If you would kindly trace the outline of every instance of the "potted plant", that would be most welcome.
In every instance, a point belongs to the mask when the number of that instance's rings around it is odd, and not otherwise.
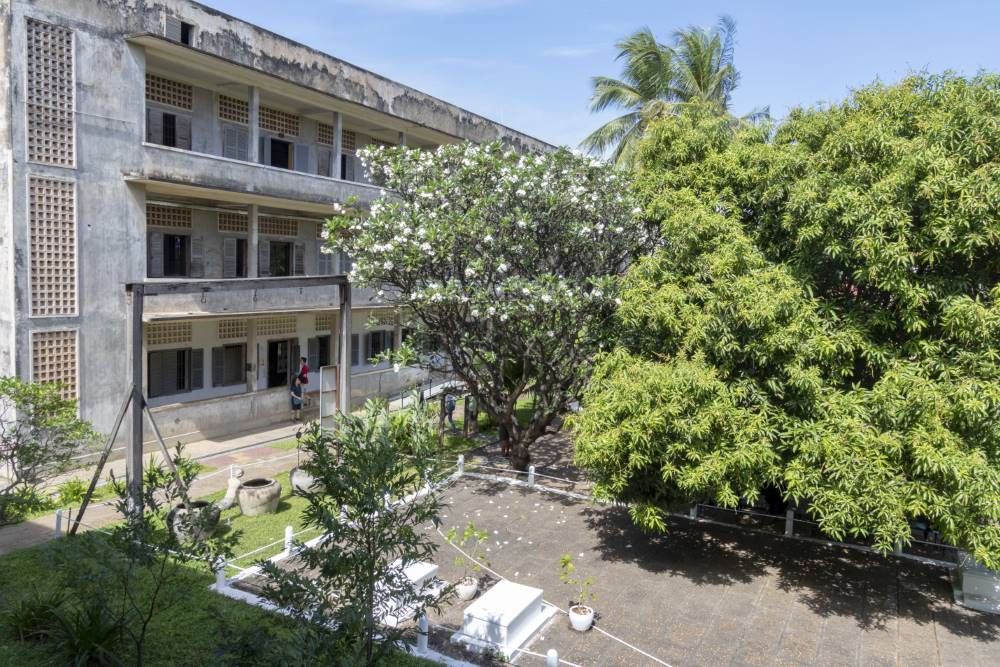
[[[455,585],[456,592],[460,600],[467,601],[475,597],[479,587],[479,574],[485,566],[489,566],[482,545],[489,537],[487,531],[478,529],[471,521],[460,534],[456,527],[452,527],[447,534],[448,541],[464,551],[468,556],[460,554],[454,558],[455,565],[463,568],[463,576]]]
[[[574,600],[570,600],[569,616],[571,624],[575,631],[585,632],[592,626],[595,610],[586,604],[596,597],[589,591],[594,581],[592,576],[580,578],[574,576],[575,567],[571,554],[564,554],[560,560],[560,579],[563,583],[575,587],[578,591]]]

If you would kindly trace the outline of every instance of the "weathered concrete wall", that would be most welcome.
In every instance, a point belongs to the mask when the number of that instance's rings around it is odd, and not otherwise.
[[[11,52],[10,35],[12,18],[10,0],[0,0],[0,377],[15,375],[15,333],[16,299],[14,284],[15,266],[15,253],[13,227],[14,223],[12,193],[14,167],[11,141],[12,99],[12,81],[10,68]]]

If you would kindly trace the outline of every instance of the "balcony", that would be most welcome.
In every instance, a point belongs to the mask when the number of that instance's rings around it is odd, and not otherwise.
[[[127,181],[157,186],[159,191],[177,195],[200,196],[210,193],[217,200],[276,207],[327,214],[331,212],[333,203],[342,202],[353,195],[361,204],[369,204],[378,198],[380,189],[375,186],[295,171],[176,148],[144,143],[141,171],[124,174]]]
[[[299,313],[306,311],[330,311],[338,309],[340,304],[338,278],[329,276],[327,285],[311,285],[299,287],[268,287],[268,281],[288,281],[288,278],[265,278],[252,281],[253,285],[243,289],[229,289],[219,292],[215,288],[220,281],[210,280],[184,279],[194,290],[200,285],[204,285],[204,291],[188,293],[164,293],[147,300],[144,305],[144,319],[151,320],[186,319],[197,317],[225,315],[274,314]],[[176,279],[149,279],[146,283],[153,288],[158,284],[176,283]]]

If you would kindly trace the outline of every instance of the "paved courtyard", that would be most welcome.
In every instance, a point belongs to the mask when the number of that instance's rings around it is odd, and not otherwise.
[[[559,556],[572,553],[580,574],[595,576],[597,626],[675,667],[687,665],[1000,665],[1000,618],[968,610],[953,603],[947,571],[906,561],[678,519],[671,522],[668,536],[648,537],[632,527],[625,509],[570,500],[539,491],[466,478],[442,492],[447,503],[442,530],[471,521],[491,534],[488,557],[493,569],[509,579],[544,589],[545,600],[565,608],[573,591],[559,581]],[[539,653],[555,647],[563,659],[582,665],[660,665],[593,629],[583,636],[570,630],[566,616],[558,616],[530,646]],[[462,572],[451,562],[455,553],[433,532],[442,545],[437,560],[442,578],[454,581]],[[434,620],[458,628],[462,609],[456,605]],[[536,664],[539,659],[524,657],[519,664]]]

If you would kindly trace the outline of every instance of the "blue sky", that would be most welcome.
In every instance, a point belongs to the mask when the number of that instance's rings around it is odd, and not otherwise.
[[[851,89],[875,80],[896,81],[911,70],[975,72],[981,68],[1000,72],[997,27],[1000,23],[1000,3],[985,0],[826,2],[731,1],[725,2],[546,0],[205,0],[209,5],[553,143],[573,146],[612,114],[592,115],[587,108],[592,75],[619,75],[614,41],[647,24],[663,42],[678,27],[713,24],[720,13],[728,13],[739,23],[735,60],[743,78],[734,96],[734,112],[741,113],[767,105],[780,118],[792,107],[842,99]]]

